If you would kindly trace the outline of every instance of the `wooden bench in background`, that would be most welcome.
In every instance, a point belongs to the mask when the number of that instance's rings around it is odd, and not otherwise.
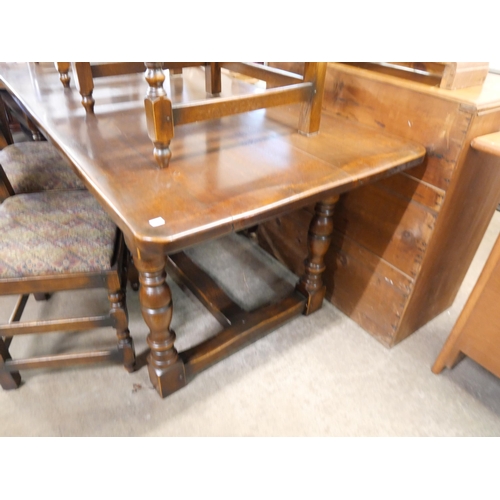
[[[325,82],[324,111],[402,138],[416,140],[428,149],[424,164],[371,185],[350,192],[341,197],[335,212],[335,228],[332,245],[325,257],[327,268],[324,276],[329,300],[387,347],[395,345],[449,307],[455,297],[499,201],[500,185],[500,159],[472,148],[471,143],[475,138],[500,130],[500,75],[488,74],[482,85],[453,90],[441,89],[437,80],[417,81],[395,75],[347,64],[329,63]],[[260,244],[300,276],[306,251],[307,228],[312,215],[309,207],[261,225],[258,232]]]

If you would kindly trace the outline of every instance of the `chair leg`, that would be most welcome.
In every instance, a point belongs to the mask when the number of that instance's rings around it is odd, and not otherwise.
[[[33,295],[36,301],[46,301],[50,299],[51,295],[47,293],[39,292],[38,293],[34,293]]]
[[[118,339],[118,347],[123,353],[123,361],[125,369],[130,372],[133,372],[135,368],[135,351],[133,342],[128,327],[128,312],[126,306],[126,296],[125,291],[122,289],[115,292],[109,292],[108,296],[111,306],[110,315],[115,318],[116,324],[115,326]]]
[[[5,390],[10,390],[15,389],[19,387],[21,382],[21,377],[19,372],[10,372],[5,369],[5,362],[10,359],[12,359],[4,340],[0,336],[0,383],[1,387]]]
[[[32,134],[32,137],[33,141],[42,141],[43,138],[40,132],[36,126],[31,120],[28,116],[25,115],[29,129]]]
[[[139,274],[137,268],[136,268],[131,255],[128,251],[127,254],[127,278],[131,285],[133,291],[138,291],[139,287]]]

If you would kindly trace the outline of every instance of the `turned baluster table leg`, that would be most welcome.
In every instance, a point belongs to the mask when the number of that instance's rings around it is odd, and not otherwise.
[[[184,365],[174,346],[175,334],[170,328],[173,310],[171,292],[166,282],[165,264],[166,260],[164,255],[146,256],[141,252],[133,253],[136,266],[139,272],[139,298],[143,317],[150,331],[146,341],[151,349],[148,359],[149,378],[161,397],[165,397],[186,385],[186,381]]]
[[[322,280],[322,274],[325,269],[324,258],[331,242],[333,231],[333,217],[335,204],[340,197],[336,195],[329,198],[316,204],[315,209],[315,214],[311,222],[308,235],[308,257],[305,262],[305,271],[296,287],[297,290],[307,298],[306,308],[304,314],[308,315],[321,308],[326,289]]]

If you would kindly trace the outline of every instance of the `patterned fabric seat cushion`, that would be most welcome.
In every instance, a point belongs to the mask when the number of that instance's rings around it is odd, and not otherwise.
[[[84,189],[84,185],[63,159],[54,146],[47,142],[22,142],[9,145],[0,151],[0,163],[13,189],[16,194],[38,192],[47,190],[66,189]]]
[[[115,225],[88,191],[83,190],[73,191],[52,191],[30,194],[15,195],[6,199],[0,206],[0,280],[14,278],[109,270],[111,266],[117,230]]]

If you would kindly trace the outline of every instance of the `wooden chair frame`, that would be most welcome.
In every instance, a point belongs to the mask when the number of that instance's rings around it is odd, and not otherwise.
[[[171,157],[169,146],[174,134],[174,126],[205,120],[209,120],[269,107],[302,103],[298,127],[299,132],[306,135],[318,133],[320,125],[322,101],[326,71],[326,63],[306,63],[303,77],[277,69],[250,63],[207,63],[206,85],[220,89],[220,69],[225,68],[266,82],[267,89],[261,93],[224,98],[210,99],[195,103],[172,104],[163,88],[164,77],[161,63],[146,63],[146,79],[149,85],[145,100],[146,116],[149,136],[154,145],[154,155],[160,168],[167,167]]]
[[[0,325],[0,383],[5,390],[18,388],[21,381],[19,370],[41,368],[56,368],[107,361],[122,362],[128,371],[134,371],[135,357],[133,342],[128,329],[128,315],[125,298],[126,270],[125,264],[127,252],[121,232],[117,236],[114,264],[110,270],[105,272],[84,273],[11,279],[0,279],[0,295],[21,294],[7,324]],[[9,347],[15,335],[40,334],[52,332],[74,330],[84,331],[106,326],[115,327],[119,343],[116,349],[53,355],[41,357],[13,360],[9,351]],[[96,288],[107,287],[111,305],[109,314],[105,315],[25,322],[20,321],[30,294]]]
[[[8,111],[3,99],[4,91],[0,90],[0,133],[4,138],[7,145],[13,144],[13,138],[12,133],[10,128]]]
[[[32,368],[58,368],[78,364],[85,364],[106,361],[122,362],[128,371],[133,371],[135,363],[135,354],[132,340],[128,330],[128,316],[125,299],[127,267],[130,257],[123,240],[123,236],[118,232],[113,266],[107,272],[85,273],[14,279],[0,279],[0,295],[20,294],[17,302],[7,324],[0,325],[0,384],[5,389],[15,389],[21,384],[20,370]],[[69,330],[87,330],[111,325],[116,329],[119,341],[117,349],[56,355],[18,360],[13,360],[8,349],[15,335],[36,334]],[[30,294],[38,301],[48,299],[51,293],[58,291],[98,288],[107,287],[109,300],[111,305],[109,315],[27,322],[20,322]],[[24,128],[28,127],[34,140],[44,139],[16,98],[5,92],[0,97],[0,117],[1,131],[10,145],[14,143],[8,122],[8,109],[13,112]],[[16,195],[1,165],[0,166],[0,203],[10,196]]]
[[[304,74],[300,75],[260,64],[239,62],[173,63],[158,62],[93,64],[86,62],[72,63],[78,88],[82,97],[82,103],[88,113],[93,113],[95,101],[92,95],[94,87],[93,78],[142,72],[146,68],[145,77],[149,87],[145,99],[145,105],[148,134],[154,146],[154,156],[160,168],[168,166],[171,156],[169,145],[174,135],[174,126],[223,117],[269,107],[302,103],[298,127],[299,132],[306,135],[318,133],[320,126],[322,101],[326,71],[326,63],[310,62],[305,63]],[[172,103],[163,87],[165,77],[163,69],[176,70],[195,66],[205,66],[205,85],[207,93],[216,96],[221,92],[221,69],[225,69],[267,82],[266,89],[261,93],[205,100],[193,103]]]
[[[126,75],[128,74],[143,73],[147,70],[144,62],[93,63],[87,62],[75,62],[71,63],[67,62],[58,62],[54,64],[60,75],[60,79],[64,87],[68,88],[70,84],[69,70],[71,66],[75,76],[77,87],[82,97],[82,104],[88,113],[93,113],[95,101],[93,97],[94,83],[94,79],[97,78]],[[168,69],[174,74],[182,73],[182,68],[202,66],[208,63],[196,62],[171,62],[169,63],[162,63],[164,69]],[[216,93],[215,87],[213,92],[211,86],[208,93]]]
[[[104,272],[82,273],[9,279],[0,279],[0,295],[8,295],[19,294],[19,298],[7,323],[0,326],[0,385],[7,390],[17,388],[21,383],[20,370],[32,368],[58,368],[78,364],[85,364],[106,361],[122,362],[128,371],[133,371],[135,363],[135,352],[128,328],[128,316],[125,291],[127,280],[127,266],[130,256],[123,239],[121,232],[117,230],[113,264],[109,270]],[[117,349],[56,355],[18,360],[12,360],[9,347],[15,335],[37,334],[69,330],[87,330],[108,326],[115,328],[119,340]],[[52,320],[25,322],[20,321],[30,294],[34,296],[37,301],[48,298],[52,292],[107,287],[108,297],[111,305],[109,314],[105,315]],[[0,203],[10,196],[15,195],[3,169],[0,164]]]
[[[9,125],[9,115],[14,118],[20,124],[21,128],[26,135],[31,135],[33,141],[42,141],[44,138],[37,127],[30,118],[28,114],[24,109],[17,99],[6,91],[0,89],[0,131],[5,138],[8,145],[13,144],[14,140]]]
[[[4,170],[0,164],[0,203],[1,203],[7,198],[15,194],[11,184],[10,183]]]
[[[93,90],[93,86],[92,79],[95,78],[110,76],[116,76],[137,73],[141,73],[145,71],[145,64],[142,62],[122,62],[118,63],[73,63],[78,66],[78,71],[80,71],[83,77],[91,75],[91,80],[82,82],[88,92],[90,97]],[[68,72],[73,64],[69,62],[55,62],[55,67],[59,73],[61,82],[65,88],[69,88],[71,79]],[[200,62],[172,62],[170,63],[164,63],[164,68],[169,69],[172,74],[181,74],[183,68],[190,67],[201,66],[205,64]],[[89,90],[88,86],[92,87]],[[88,67],[90,65],[90,72]]]

